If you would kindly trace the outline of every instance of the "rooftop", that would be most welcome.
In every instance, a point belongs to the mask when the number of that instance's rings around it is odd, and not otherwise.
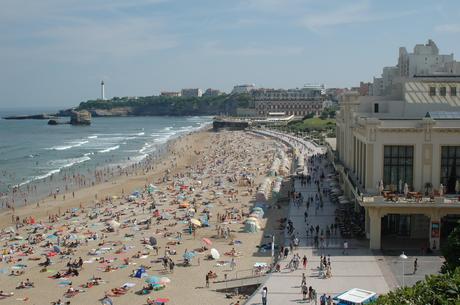
[[[351,302],[353,303],[360,304],[367,301],[371,300],[372,298],[376,296],[376,293],[369,291],[357,288],[354,288],[342,294],[337,296],[336,298],[341,301]]]
[[[425,116],[425,117],[434,119],[439,120],[460,120],[460,111],[429,111]]]

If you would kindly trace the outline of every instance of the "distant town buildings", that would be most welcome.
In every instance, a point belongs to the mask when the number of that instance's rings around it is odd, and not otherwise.
[[[173,97],[179,97],[181,96],[181,92],[171,91],[164,91],[160,93],[160,96]]]
[[[337,134],[336,167],[342,177],[346,194],[359,204],[356,217],[362,219],[371,249],[391,248],[396,238],[404,246],[437,250],[444,244],[455,223],[460,219],[460,126],[460,76],[455,74],[457,63],[453,59],[453,55],[440,55],[434,42],[430,39],[426,45],[416,45],[413,53],[408,54],[405,48],[401,48],[397,67],[384,67],[382,77],[373,82],[373,96],[362,96],[364,92],[348,92],[341,95],[340,108],[336,118]]]
[[[253,90],[257,89],[256,88],[255,84],[243,84],[241,85],[237,85],[233,87],[232,93],[236,94],[249,93]]]
[[[362,96],[373,95],[371,94],[373,89],[373,84],[369,82],[365,83],[366,82],[360,82],[360,85],[358,89],[359,94]]]
[[[224,93],[217,89],[208,88],[203,94],[203,96],[213,97],[218,96],[223,94]]]
[[[198,88],[186,88],[181,90],[181,96],[188,97],[201,97],[203,94],[202,89]]]
[[[319,86],[309,85],[302,88],[292,89],[264,89],[264,88],[252,90],[252,94],[254,99],[254,103],[257,115],[262,116],[266,116],[270,113],[278,113],[282,112],[287,115],[302,116],[312,113],[316,115],[319,115],[323,109],[323,103],[325,100],[325,90],[324,85]]]

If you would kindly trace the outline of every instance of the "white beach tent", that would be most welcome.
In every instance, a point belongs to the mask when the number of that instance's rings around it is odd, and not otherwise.
[[[362,305],[367,304],[374,300],[376,300],[378,296],[375,292],[369,291],[362,289],[357,288],[353,288],[335,297],[334,298],[334,302],[335,301],[337,305]]]

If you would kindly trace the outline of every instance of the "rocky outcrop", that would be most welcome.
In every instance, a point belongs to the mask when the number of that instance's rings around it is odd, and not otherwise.
[[[115,117],[126,116],[130,116],[134,115],[133,109],[130,107],[115,107],[111,109],[98,109],[88,110],[90,111],[92,116],[97,117]]]
[[[70,124],[75,125],[90,125],[91,123],[91,113],[85,110],[81,110],[83,111],[72,111],[70,114]]]

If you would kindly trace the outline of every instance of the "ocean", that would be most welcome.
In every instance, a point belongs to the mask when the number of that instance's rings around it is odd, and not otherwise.
[[[47,120],[8,120],[0,119],[0,193],[4,194],[10,191],[14,186],[19,185],[23,188],[32,183],[37,183],[53,176],[74,175],[87,173],[91,171],[109,166],[125,166],[142,161],[149,155],[159,151],[162,146],[169,140],[201,128],[212,121],[212,117],[115,117],[111,118],[93,118],[91,126],[81,126],[61,125],[53,126],[47,125]],[[15,114],[21,114],[25,111],[13,110],[0,110],[0,117]],[[26,113],[41,113],[46,111],[33,112],[29,111]],[[67,121],[68,117],[60,120]]]

